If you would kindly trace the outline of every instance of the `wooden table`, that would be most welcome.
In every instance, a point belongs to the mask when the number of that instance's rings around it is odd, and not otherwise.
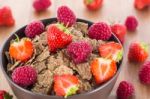
[[[135,95],[134,99],[150,99],[150,87],[143,85],[139,82],[138,76],[138,72],[140,65],[138,64],[133,64],[129,63],[127,59],[127,55],[129,44],[133,41],[137,40],[139,41],[150,42],[150,9],[148,9],[144,11],[138,11],[134,8],[133,3],[134,0],[104,0],[103,6],[99,11],[93,12],[88,11],[83,4],[82,0],[52,0],[52,6],[46,11],[41,13],[37,13],[33,10],[32,5],[32,0],[0,0],[0,7],[6,5],[10,6],[13,12],[14,16],[16,20],[16,25],[13,27],[0,27],[0,49],[2,45],[2,44],[8,37],[8,36],[16,30],[33,20],[37,20],[47,18],[55,17],[58,6],[63,5],[67,5],[75,12],[77,17],[93,21],[95,22],[100,21],[112,22],[112,21],[124,23],[125,18],[129,15],[136,15],[139,21],[139,26],[136,32],[130,33],[128,31],[126,38],[126,42],[124,46],[125,51],[125,55],[124,60],[122,65],[123,67],[121,71],[120,75],[114,88],[110,96],[109,95],[109,99],[116,99],[116,89],[120,81],[125,80],[132,82],[135,87]],[[0,69],[0,89],[3,89],[7,90],[12,93],[12,92]],[[16,99],[15,96],[14,99]]]

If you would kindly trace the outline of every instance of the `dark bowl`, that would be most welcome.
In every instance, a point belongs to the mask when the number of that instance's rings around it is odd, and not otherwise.
[[[34,93],[23,88],[15,84],[8,75],[7,72],[7,63],[8,63],[7,59],[5,55],[5,51],[8,51],[11,39],[15,39],[15,35],[13,33],[6,41],[3,46],[1,50],[0,57],[1,68],[10,86],[18,99],[63,99],[62,97],[54,96],[45,95],[36,93]],[[68,97],[68,99],[95,99],[99,98],[102,99],[106,99],[109,95],[113,87],[114,86],[120,71],[120,66],[122,62],[122,60],[117,64],[118,68],[117,72],[114,77],[113,77],[108,81],[101,85],[95,89],[85,93],[81,94],[75,95]],[[49,18],[51,19],[46,19],[41,21],[43,22],[45,26],[54,22],[58,20],[55,18]],[[19,29],[19,30],[15,32],[19,37],[23,37],[25,36],[24,31],[26,26],[23,27]],[[110,39],[108,40],[113,41],[120,43],[120,42],[114,34],[113,33]],[[77,21],[82,22],[88,23],[89,26],[93,24],[92,22],[85,20],[81,19],[77,19]]]

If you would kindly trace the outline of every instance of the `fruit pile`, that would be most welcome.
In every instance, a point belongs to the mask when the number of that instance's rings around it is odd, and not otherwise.
[[[54,22],[46,26],[40,21],[34,21],[27,25],[24,31],[26,37],[20,38],[16,35],[16,39],[12,40],[10,43],[9,50],[6,54],[8,61],[8,71],[10,74],[13,82],[22,87],[35,92],[45,94],[62,96],[66,98],[67,97],[74,94],[79,94],[83,92],[92,90],[95,86],[99,85],[99,86],[106,82],[113,77],[116,73],[118,68],[117,63],[121,61],[123,54],[123,48],[121,44],[113,41],[108,41],[112,35],[111,27],[107,23],[103,22],[99,22],[95,23],[89,27],[87,23],[79,22],[76,21],[76,17],[74,13],[71,9],[66,6],[60,6],[57,11],[57,21],[59,22]]]

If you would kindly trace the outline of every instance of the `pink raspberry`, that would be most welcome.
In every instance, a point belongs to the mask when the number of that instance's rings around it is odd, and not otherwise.
[[[144,63],[139,72],[139,77],[140,81],[144,84],[150,84],[150,61],[148,61]]]
[[[132,16],[128,16],[125,22],[125,24],[128,30],[131,31],[135,31],[138,25],[138,21],[137,21],[136,17]]]
[[[33,8],[34,7],[36,11],[41,11],[46,10],[50,5],[51,7],[51,1],[49,0],[34,0],[33,4]]]
[[[44,32],[44,28],[45,28],[44,24],[40,21],[33,21],[35,22],[31,22],[30,25],[29,23],[25,29],[25,33],[27,37],[32,38],[33,38],[37,35],[42,34],[40,33]]]
[[[106,23],[102,22],[98,22],[100,23],[96,23],[91,26],[90,27],[88,31],[88,34],[90,38],[98,40],[108,40],[111,36],[112,35],[110,25],[109,27]]]
[[[57,13],[57,20],[67,26],[73,26],[71,25],[75,24],[76,20],[76,17],[72,10],[66,6],[62,6],[58,8]]]
[[[12,80],[17,84],[23,87],[27,87],[34,84],[36,82],[37,78],[37,73],[35,69],[33,67],[29,66],[22,66],[17,68],[13,71],[12,76]]]
[[[73,61],[73,62],[77,64],[80,63],[85,62],[91,53],[93,48],[92,47],[90,44],[84,41],[80,41],[78,42],[74,42],[69,45],[68,44],[67,51],[67,52],[70,57]]]
[[[119,86],[116,93],[117,93],[117,95],[118,99],[127,99],[133,95],[134,93],[134,88],[132,84],[126,81],[122,81],[119,85]]]

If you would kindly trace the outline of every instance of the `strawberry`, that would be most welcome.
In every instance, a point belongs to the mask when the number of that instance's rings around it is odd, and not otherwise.
[[[127,32],[126,26],[124,25],[119,24],[115,24],[111,26],[111,28],[112,32],[116,35],[123,45],[125,37],[125,36]]]
[[[123,48],[121,44],[113,42],[107,42],[109,43],[101,44],[99,47],[99,52],[100,56],[105,57],[103,58],[108,58],[112,59],[117,62],[121,60],[123,55]]]
[[[147,44],[143,42],[142,43],[140,42],[132,42],[130,45],[129,49],[128,56],[129,61],[136,62],[143,62],[147,59],[148,55],[148,44]]]
[[[101,58],[98,58],[94,59],[91,63],[91,70],[96,82],[96,84],[100,84],[105,82],[114,76],[117,70],[117,67],[115,61],[114,61],[110,59]]]
[[[4,90],[0,90],[0,99],[12,99],[13,97],[13,96],[9,94],[9,93]]]
[[[58,49],[66,47],[68,44],[72,42],[72,35],[71,37],[70,32],[66,27],[65,28],[63,24],[56,23],[58,24],[52,24],[48,26],[47,33],[47,37],[49,49],[51,52],[54,52]]]
[[[84,0],[84,3],[89,10],[96,10],[100,8],[102,6],[103,0]]]
[[[22,38],[20,41],[17,35],[17,39],[11,42],[9,49],[9,53],[11,57],[13,57],[15,59],[23,62],[31,58],[34,51],[33,45],[30,39],[28,38]]]
[[[77,77],[73,75],[68,75],[70,74],[66,75],[55,75],[54,78],[54,90],[56,94],[56,95],[60,96],[64,96],[66,98],[71,95],[76,94],[77,90],[78,92],[79,87],[78,84],[79,86],[79,81]]]
[[[0,9],[0,26],[13,26],[15,23],[15,21],[12,15],[11,9],[8,7],[6,6]]]
[[[140,10],[141,10],[149,6],[150,4],[150,0],[135,0],[134,3],[135,7]]]

